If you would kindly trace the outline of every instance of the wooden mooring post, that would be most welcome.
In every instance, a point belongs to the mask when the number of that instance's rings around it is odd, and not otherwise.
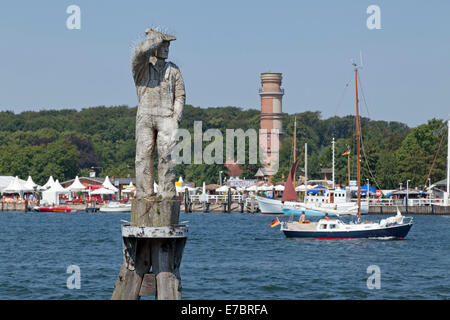
[[[187,226],[178,224],[180,208],[180,200],[158,200],[156,197],[152,199],[135,199],[132,205],[131,224],[122,226],[122,232],[124,260],[112,296],[112,300],[138,300],[142,296],[154,296],[158,300],[181,300],[181,278],[179,270],[188,232]]]
[[[229,213],[231,212],[232,196],[231,192],[231,188],[228,189],[227,198],[227,212]]]
[[[193,203],[192,203],[188,189],[189,188],[185,188],[184,197],[184,203],[185,213],[189,213],[192,212]]]

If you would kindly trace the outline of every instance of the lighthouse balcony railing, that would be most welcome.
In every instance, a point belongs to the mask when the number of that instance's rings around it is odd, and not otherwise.
[[[259,90],[260,95],[261,94],[284,94],[284,88],[280,88],[280,91],[264,91],[261,87]]]

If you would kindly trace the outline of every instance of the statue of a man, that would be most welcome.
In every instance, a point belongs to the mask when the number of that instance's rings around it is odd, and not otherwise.
[[[132,61],[132,72],[137,91],[139,103],[136,121],[136,199],[149,198],[155,194],[154,185],[154,152],[157,145],[158,159],[158,193],[164,199],[172,199],[175,195],[175,164],[171,156],[172,151],[176,143],[176,135],[185,102],[185,91],[184,82],[179,68],[174,64],[167,61],[170,42],[177,38],[151,29],[146,29],[147,39],[138,45],[135,49]]]

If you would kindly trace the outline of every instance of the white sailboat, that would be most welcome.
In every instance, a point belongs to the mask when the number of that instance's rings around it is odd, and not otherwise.
[[[351,201],[347,195],[346,191],[339,188],[320,187],[318,190],[315,186],[308,186],[307,184],[300,190],[305,192],[305,197],[303,202],[295,201],[287,201],[283,202],[280,200],[256,196],[261,213],[266,214],[275,214],[300,215],[303,210],[310,210],[322,212],[327,210],[342,215],[357,215],[357,204]],[[361,205],[361,213],[365,214],[368,213],[369,207],[368,202],[363,202]],[[306,181],[307,163],[307,146],[305,143],[305,179]],[[309,194],[320,190],[320,193]],[[333,173],[334,171],[334,160],[333,162]],[[334,185],[334,177],[333,179],[333,187]]]
[[[405,238],[413,224],[413,217],[404,218],[397,207],[397,215],[382,220],[378,222],[361,222],[361,199],[360,168],[360,143],[359,120],[358,91],[358,66],[353,63],[355,74],[356,108],[356,128],[357,150],[358,193],[358,200],[357,205],[358,221],[355,223],[346,223],[339,219],[332,219],[327,216],[325,219],[321,219],[317,222],[301,221],[295,221],[281,222],[281,230],[286,237],[303,238],[332,239],[367,238]]]

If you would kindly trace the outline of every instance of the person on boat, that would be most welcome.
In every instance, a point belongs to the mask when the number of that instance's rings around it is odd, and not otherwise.
[[[305,219],[306,221],[305,217],[305,213],[303,210],[302,213],[299,219],[299,223],[305,223]]]
[[[324,219],[327,220],[333,220],[333,219],[329,217],[328,213],[325,213]]]

